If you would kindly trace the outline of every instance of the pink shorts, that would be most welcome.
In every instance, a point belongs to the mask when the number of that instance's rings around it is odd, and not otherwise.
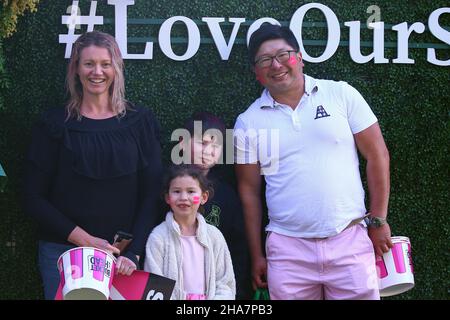
[[[270,297],[274,300],[319,300],[323,299],[338,300],[343,299],[380,300],[373,245],[364,226],[360,225],[355,225],[335,236],[324,239],[310,239],[290,237],[273,232],[269,232],[266,242],[267,264],[267,274]]]

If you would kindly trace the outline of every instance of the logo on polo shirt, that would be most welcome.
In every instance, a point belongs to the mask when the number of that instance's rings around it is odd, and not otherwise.
[[[326,112],[326,111],[322,105],[321,105],[317,107],[316,116],[314,120],[320,119],[323,118],[331,116]]]

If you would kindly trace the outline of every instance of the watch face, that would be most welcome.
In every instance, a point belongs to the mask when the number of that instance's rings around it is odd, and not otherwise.
[[[386,222],[386,220],[382,218],[376,217],[370,217],[369,220],[370,221],[369,225],[377,228],[383,226]]]
[[[386,221],[384,219],[376,217],[368,217],[364,219],[368,227],[373,227],[377,228],[380,227],[385,224]]]

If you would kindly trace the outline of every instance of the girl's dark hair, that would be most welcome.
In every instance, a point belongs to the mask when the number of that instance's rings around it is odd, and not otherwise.
[[[188,176],[198,181],[202,192],[209,192],[209,198],[213,198],[214,192],[213,187],[211,182],[204,174],[202,170],[197,167],[193,165],[188,165],[182,164],[180,165],[173,165],[169,167],[164,177],[163,182],[163,195],[167,194],[169,191],[171,181],[179,177]]]
[[[273,25],[266,22],[261,25],[259,29],[258,29],[252,34],[250,38],[248,51],[249,57],[249,61],[252,66],[255,65],[255,57],[261,45],[266,41],[271,40],[282,39],[286,41],[296,52],[300,51],[298,42],[294,34],[289,27],[283,26]]]

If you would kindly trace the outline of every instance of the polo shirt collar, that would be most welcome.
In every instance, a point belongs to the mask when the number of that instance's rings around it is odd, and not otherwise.
[[[267,89],[264,89],[261,96],[260,101],[260,107],[261,109],[270,108],[277,108],[275,107],[282,105],[280,104],[274,100],[270,93]],[[313,78],[305,74],[304,73],[305,85],[305,94],[308,96],[317,92],[318,90],[318,85],[317,80]]]

